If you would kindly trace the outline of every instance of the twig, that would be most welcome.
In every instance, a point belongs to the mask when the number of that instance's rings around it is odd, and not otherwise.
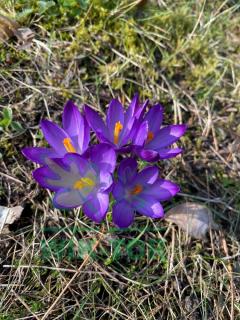
[[[13,290],[10,291],[15,295],[15,296],[22,304],[28,311],[30,313],[38,320],[40,320],[40,319],[30,308],[22,298]]]
[[[21,184],[23,185],[26,184],[22,181],[18,179],[4,173],[0,172],[0,175],[8,179]]]

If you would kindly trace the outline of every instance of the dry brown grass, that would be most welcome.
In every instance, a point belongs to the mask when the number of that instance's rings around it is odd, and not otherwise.
[[[240,319],[240,268],[239,233],[240,200],[239,179],[240,166],[239,87],[240,80],[239,59],[239,1],[217,1],[214,5],[203,1],[197,5],[189,1],[161,1],[157,4],[123,1],[114,8],[105,8],[100,0],[81,14],[78,19],[62,16],[54,20],[46,14],[39,14],[34,6],[33,12],[22,21],[36,31],[37,35],[30,48],[20,51],[14,39],[0,46],[0,111],[7,106],[13,110],[13,120],[21,124],[23,130],[15,130],[11,127],[0,132],[0,204],[8,206],[21,205],[25,208],[21,219],[12,226],[11,233],[0,237],[0,320],[22,319],[94,319],[165,320],[176,319],[205,320]],[[44,144],[38,125],[41,117],[59,121],[64,103],[69,96],[80,105],[87,102],[104,113],[105,108],[111,97],[116,96],[127,103],[135,91],[139,91],[143,100],[149,96],[153,101],[161,101],[166,107],[166,122],[187,122],[189,127],[188,133],[182,140],[185,150],[183,156],[160,164],[163,176],[167,176],[181,185],[183,191],[165,209],[183,201],[197,201],[208,205],[221,227],[220,231],[212,231],[205,241],[191,239],[177,228],[162,221],[151,221],[142,217],[137,219],[132,230],[113,232],[110,220],[99,226],[92,224],[78,209],[67,213],[52,208],[50,193],[38,187],[31,177],[31,171],[35,166],[21,156],[21,148],[28,145],[34,146]],[[9,1],[5,9],[13,16],[23,10],[19,2]],[[136,259],[127,252],[131,249],[137,255],[143,245],[145,254]],[[115,257],[115,244],[123,240],[119,257]],[[151,243],[159,246],[158,254],[151,256]],[[95,253],[90,255],[91,249],[82,247],[84,243],[89,243]],[[157,12],[161,18],[153,17]]]

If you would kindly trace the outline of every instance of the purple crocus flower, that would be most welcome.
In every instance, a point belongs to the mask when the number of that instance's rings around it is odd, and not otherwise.
[[[123,228],[127,227],[133,223],[135,212],[137,212],[148,217],[155,218],[161,218],[164,214],[163,208],[159,201],[167,200],[174,196],[179,191],[179,187],[175,184],[169,181],[158,178],[159,171],[157,167],[153,166],[146,167],[138,173],[137,170],[137,162],[132,158],[127,158],[120,163],[118,170],[118,181],[113,184],[113,195],[116,200],[116,202],[112,210],[113,221],[118,227]]]
[[[99,144],[89,149],[89,159],[76,153],[68,153],[62,158],[49,159],[48,164],[37,169],[33,172],[33,176],[35,179],[42,187],[50,189],[52,191],[56,192],[53,199],[54,206],[61,209],[70,209],[82,206],[83,212],[91,219],[96,222],[100,222],[105,216],[108,209],[109,201],[109,193],[112,182],[112,174],[115,168],[116,160],[115,152],[109,145],[103,144]]]
[[[127,110],[124,113],[124,109],[122,105],[117,99],[113,99],[110,103],[107,113],[106,120],[106,125],[98,113],[90,107],[86,105],[85,108],[85,115],[88,122],[90,126],[96,134],[100,142],[108,143],[117,151],[130,151],[129,146],[132,140],[135,130],[136,132],[137,119],[142,110],[144,109],[147,102],[146,101],[145,105],[140,106],[138,100],[138,95],[136,94],[132,100]],[[134,143],[138,144],[137,138]]]
[[[156,161],[160,159],[165,159],[174,157],[183,151],[181,148],[170,148],[170,145],[177,141],[186,131],[186,125],[169,125],[165,127],[161,128],[162,123],[163,119],[163,108],[160,104],[156,104],[147,112],[145,117],[142,112],[138,120],[138,127],[136,131],[135,135],[133,139],[134,149],[135,153],[141,158],[146,161]],[[144,143],[139,144],[139,139],[145,139]]]
[[[41,120],[41,129],[45,137],[51,148],[37,147],[27,147],[22,150],[22,152],[26,157],[34,162],[41,164],[46,164],[48,158],[60,158],[64,156],[67,152],[82,154],[86,151],[90,140],[90,129],[86,120],[81,114],[76,105],[72,101],[68,101],[64,108],[62,121],[63,123],[63,129],[54,123],[48,120]]]

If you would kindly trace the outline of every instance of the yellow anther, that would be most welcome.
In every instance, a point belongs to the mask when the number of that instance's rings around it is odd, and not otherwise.
[[[153,140],[154,136],[154,133],[150,131],[149,130],[147,137],[147,141],[146,142],[148,143]]]
[[[73,145],[71,139],[67,137],[68,138],[64,138],[63,143],[64,146],[67,152],[74,153],[76,153],[76,150]]]
[[[118,144],[119,138],[120,133],[123,128],[123,126],[119,120],[118,122],[116,122],[114,130],[114,144]]]
[[[73,186],[74,189],[82,189],[86,187],[90,187],[91,188],[95,186],[95,182],[91,179],[87,177],[83,178],[82,178],[76,181]]]
[[[132,195],[137,195],[142,192],[143,188],[140,184],[137,184],[134,188],[130,193]]]

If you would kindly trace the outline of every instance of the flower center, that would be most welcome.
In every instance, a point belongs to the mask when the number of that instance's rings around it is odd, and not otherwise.
[[[123,128],[123,126],[119,120],[118,122],[116,122],[114,130],[114,144],[118,144],[119,138],[120,133]]]
[[[74,189],[82,189],[86,187],[93,187],[95,186],[95,182],[91,179],[87,177],[83,177],[85,178],[82,178],[76,181],[73,186]]]
[[[147,136],[147,140],[146,143],[148,143],[153,140],[154,136],[154,133],[150,131],[149,131]]]
[[[132,189],[134,190],[131,190],[130,194],[133,195],[137,195],[142,192],[143,188],[140,184],[138,184]]]
[[[76,153],[76,150],[73,145],[71,139],[67,137],[68,138],[64,138],[63,143],[64,146],[67,152],[72,153]]]

